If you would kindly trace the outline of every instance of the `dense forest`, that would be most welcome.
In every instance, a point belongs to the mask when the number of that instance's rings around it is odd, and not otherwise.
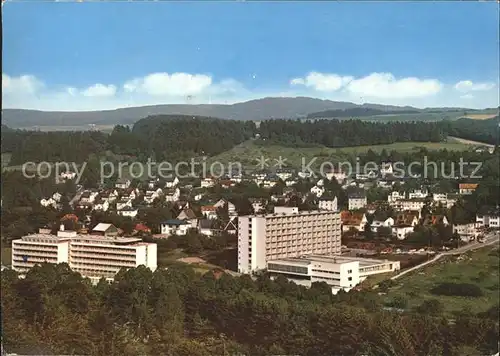
[[[88,159],[90,155],[100,155],[106,151],[119,155],[126,155],[144,161],[151,157],[160,160],[178,161],[199,156],[213,156],[230,149],[236,145],[255,136],[256,132],[260,134],[261,143],[303,147],[312,146],[341,147],[365,145],[388,144],[399,142],[440,142],[449,135],[492,144],[498,144],[498,118],[483,120],[462,119],[455,121],[429,122],[399,122],[377,123],[358,120],[310,120],[306,121],[281,119],[262,121],[258,129],[254,122],[218,119],[202,117],[159,115],[139,120],[132,128],[128,126],[116,126],[111,134],[90,131],[70,132],[49,132],[14,130],[2,127],[2,153],[11,153],[10,165],[18,165],[28,161],[38,162],[43,161],[55,162],[60,161],[80,163]]]
[[[417,114],[422,112],[418,110],[383,110],[370,108],[356,107],[358,108],[353,108],[341,110],[330,110],[312,113],[307,115],[307,119],[326,118],[351,118],[371,116],[382,115],[392,115],[413,114]]]
[[[494,118],[483,120],[461,119],[451,122],[447,122],[449,135],[475,141],[496,145],[500,144],[500,120],[498,116]]]
[[[387,144],[412,141],[423,142],[440,142],[447,136],[441,125],[435,123],[409,122],[379,123],[366,122],[358,120],[320,120],[303,122],[298,120],[269,120],[261,123],[259,130],[261,138],[277,144],[288,145],[320,145],[328,147],[341,147],[365,145]]]
[[[43,161],[54,162],[60,161],[80,163],[88,159],[89,155],[99,155],[108,149],[116,154],[134,156],[144,160],[151,156],[159,160],[167,159],[174,160],[180,156],[198,156],[202,155],[211,156],[230,149],[236,145],[254,136],[256,130],[254,122],[248,122],[188,116],[167,116],[163,115],[145,118],[136,122],[132,129],[127,126],[116,126],[110,135],[99,132],[88,131],[70,132],[64,131],[48,132],[2,129],[2,153],[11,153],[10,165],[17,165],[28,161],[37,162]]]
[[[490,355],[496,352],[498,332],[498,308],[494,307],[488,312],[477,315],[465,311],[457,315],[452,322],[425,301],[418,308],[401,313],[384,311],[376,292],[370,291],[333,294],[325,283],[315,283],[310,290],[281,278],[271,281],[267,275],[261,275],[254,281],[249,276],[235,277],[214,270],[201,276],[187,265],[176,265],[153,272],[143,267],[120,272],[111,285],[102,280],[95,288],[65,264],[56,265],[44,264],[29,271],[25,279],[18,279],[17,274],[10,270],[2,271],[2,342],[6,351],[27,354],[74,354],[120,356],[153,355],[180,356],[245,355],[259,356],[284,354],[297,355],[389,356],[412,355]]]

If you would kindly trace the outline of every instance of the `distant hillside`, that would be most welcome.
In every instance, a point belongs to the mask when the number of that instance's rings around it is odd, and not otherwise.
[[[101,125],[122,124],[132,124],[145,117],[157,115],[186,115],[216,117],[226,119],[259,121],[274,118],[302,118],[311,113],[329,110],[342,110],[360,107],[381,110],[408,110],[408,107],[401,107],[372,104],[357,105],[349,102],[340,102],[303,97],[293,98],[266,98],[228,105],[162,105],[126,108],[113,110],[78,112],[52,112],[18,109],[2,109],[2,122],[11,127],[54,126],[72,126],[79,125],[83,126],[91,124]]]
[[[2,109],[2,123],[14,128],[49,127],[53,130],[57,127],[78,127],[85,130],[89,124],[102,125],[130,125],[146,117],[158,115],[186,115],[212,117],[216,117],[224,119],[261,121],[270,119],[283,118],[290,119],[312,117],[339,117],[347,115],[351,117],[365,117],[381,115],[416,115],[411,119],[419,121],[422,114],[436,114],[436,120],[442,120],[441,113],[458,113],[452,118],[456,118],[466,112],[470,114],[475,113],[482,114],[482,111],[460,108],[433,108],[419,109],[407,106],[400,107],[396,106],[375,104],[367,104],[359,105],[349,102],[342,102],[303,97],[270,97],[228,105],[215,104],[193,105],[177,104],[122,108],[114,110],[75,112],[52,112],[18,109]]]

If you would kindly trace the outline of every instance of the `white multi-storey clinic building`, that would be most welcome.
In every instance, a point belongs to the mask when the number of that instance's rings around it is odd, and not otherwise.
[[[35,265],[45,262],[50,263],[68,263],[71,269],[96,282],[103,277],[111,281],[121,268],[133,268],[143,265],[154,271],[157,267],[157,245],[153,243],[147,243],[137,238],[115,237],[106,237],[94,235],[79,235],[73,231],[60,231],[55,236],[45,232],[26,236],[12,241],[12,268],[22,275]]]
[[[273,214],[243,216],[239,217],[238,226],[238,269],[240,273],[249,273],[259,270],[266,269],[268,261],[283,258],[297,257],[307,254],[341,254],[341,226],[340,213],[331,211],[307,211],[299,212],[297,208],[276,207]]]

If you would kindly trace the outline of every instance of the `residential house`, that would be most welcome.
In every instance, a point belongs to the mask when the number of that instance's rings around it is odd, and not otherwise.
[[[292,178],[293,174],[293,172],[292,170],[284,169],[280,169],[276,171],[276,175],[283,181],[285,181],[288,179]]]
[[[115,188],[120,189],[127,189],[130,187],[131,183],[131,182],[129,179],[121,178],[117,180],[115,184]]]
[[[80,203],[89,203],[93,204],[95,200],[98,195],[98,192],[96,191],[88,191],[90,190],[83,192],[80,198]]]
[[[357,191],[359,192],[353,192],[348,195],[348,209],[351,210],[356,210],[364,208],[367,204],[367,198],[365,192]]]
[[[132,199],[122,198],[116,204],[116,208],[117,210],[121,210],[129,208],[132,208]]]
[[[121,198],[124,199],[134,200],[138,197],[140,193],[138,189],[136,188],[129,188],[122,194]]]
[[[262,181],[262,183],[261,183],[264,188],[271,188],[275,186],[279,181],[279,177],[276,175],[267,175]]]
[[[351,230],[355,230],[361,232],[365,231],[365,226],[368,221],[366,217],[366,214],[362,213],[347,211],[341,211],[342,232],[347,232]]]
[[[399,240],[404,240],[410,233],[414,232],[414,227],[418,225],[419,219],[417,213],[413,212],[404,212],[406,213],[398,214],[392,227],[393,233]]]
[[[217,219],[217,207],[216,207],[212,205],[201,206],[201,212],[203,216],[207,219],[214,220],[212,219]]]
[[[230,218],[223,230],[224,231],[230,234],[236,234],[238,230],[238,226],[237,228],[238,222],[238,216],[236,215],[232,216],[230,216]]]
[[[117,210],[117,214],[121,216],[126,217],[134,218],[136,217],[138,213],[138,209],[137,208],[127,207],[121,210]]]
[[[463,183],[459,184],[459,194],[462,195],[469,195],[471,194],[477,189],[478,185],[479,184],[473,183],[475,184],[469,183]]]
[[[317,198],[321,197],[324,193],[325,191],[325,187],[316,185],[310,189],[310,192],[316,196]]]
[[[76,173],[75,172],[71,172],[67,171],[68,172],[62,172],[60,175],[60,179],[63,180],[71,180],[75,178],[76,177]]]
[[[254,213],[256,214],[260,213],[265,210],[265,208],[266,204],[264,200],[257,198],[250,198],[249,200],[252,206]]]
[[[145,225],[141,223],[138,223],[134,228],[134,232],[137,234],[149,234],[151,233],[151,229]]]
[[[412,198],[414,199],[410,199],[398,200],[390,203],[390,205],[396,210],[400,210],[405,211],[414,210],[421,211],[426,204],[426,203],[425,199],[419,198]]]
[[[118,236],[119,231],[118,230],[113,224],[105,223],[98,223],[92,230],[92,234],[101,236],[112,237]]]
[[[409,199],[421,199],[426,198],[429,194],[429,192],[425,189],[413,189],[415,190],[411,190],[408,195]]]
[[[296,185],[298,182],[299,181],[295,178],[288,178],[285,182],[286,186],[289,187]]]
[[[155,178],[157,179],[152,179],[148,181],[148,190],[154,190],[157,186],[159,182],[159,178]]]
[[[448,219],[443,215],[431,215],[424,218],[423,225],[427,226],[432,225],[436,225],[441,224],[445,226],[448,226],[449,224]]]
[[[191,226],[191,228],[196,228],[198,223],[198,219],[196,215],[193,211],[193,210],[189,208],[186,208],[181,211],[177,217],[177,220],[180,220],[189,222]]]
[[[462,224],[453,225],[453,233],[457,233],[460,237],[462,241],[466,242],[470,242],[471,241],[476,240],[479,235],[479,233],[478,228],[477,230],[478,224],[473,222],[472,223]]]
[[[177,188],[169,188],[164,192],[165,196],[165,201],[168,202],[173,202],[177,201],[180,197],[180,189],[176,187]]]
[[[171,219],[166,221],[165,221],[160,224],[160,231],[162,235],[168,235],[166,236],[176,235],[181,236],[186,235],[188,231],[192,228],[192,225],[187,221],[176,219]]]
[[[226,204],[227,206],[228,213],[230,216],[236,214],[236,208],[234,204],[224,199],[221,199],[213,205],[214,207],[219,208],[223,208]]]
[[[479,227],[496,228],[498,229],[500,226],[500,215],[498,211],[489,211],[491,212],[479,213],[476,216],[476,222]]]
[[[111,203],[118,199],[119,194],[117,190],[115,189],[107,191],[103,194],[102,193],[103,198],[107,199],[109,202],[110,203]]]
[[[235,184],[234,182],[229,179],[223,179],[225,180],[220,180],[220,182],[219,183],[222,188],[228,189],[234,186]]]
[[[143,199],[146,204],[152,204],[154,200],[159,199],[163,192],[161,188],[159,188],[155,190],[147,190],[145,194]]]
[[[106,212],[109,208],[109,200],[105,198],[101,198],[97,200],[96,200],[93,207],[93,210]]]
[[[201,180],[201,187],[204,188],[209,188],[215,186],[216,182],[216,180],[214,178],[210,177],[206,177]]]
[[[307,171],[303,172],[299,172],[298,175],[300,178],[304,179],[312,177],[312,173],[310,171]]]
[[[388,196],[387,200],[390,203],[400,200],[406,199],[406,195],[405,192],[399,191],[392,191]]]
[[[382,162],[380,169],[380,173],[382,177],[385,177],[387,175],[394,175],[393,166],[391,162]]]
[[[172,177],[174,178],[167,178],[165,181],[165,188],[172,188],[176,187],[179,183],[179,179],[176,177]]]
[[[391,230],[393,225],[394,227],[395,221],[392,217],[388,217],[387,219],[383,220],[373,220],[372,224],[371,222],[371,227],[372,231],[376,232],[377,231],[379,227],[384,227],[391,228]]]
[[[340,184],[341,184],[346,180],[347,176],[345,172],[341,170],[332,169],[325,172],[324,175],[328,180],[336,179],[336,181]]]
[[[366,169],[366,170],[361,172],[357,172],[355,175],[355,179],[363,181],[364,180],[369,180],[377,178],[378,174],[378,173],[376,169]]]
[[[200,234],[207,236],[213,236],[215,232],[213,228],[213,221],[210,219],[200,219],[198,223],[198,230]]]
[[[322,197],[324,198],[320,198],[318,203],[318,207],[320,210],[337,211],[338,209],[338,204],[337,197],[332,197],[334,198],[328,197]]]

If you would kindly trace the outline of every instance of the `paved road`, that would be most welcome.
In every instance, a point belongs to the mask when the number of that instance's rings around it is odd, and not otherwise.
[[[492,233],[486,236],[484,243],[480,243],[476,242],[448,251],[437,254],[434,258],[411,268],[402,272],[395,276],[391,277],[391,280],[395,280],[403,276],[408,273],[412,272],[428,265],[437,261],[444,256],[460,254],[473,250],[480,248],[498,243],[500,237],[499,232],[495,232],[497,233]]]

